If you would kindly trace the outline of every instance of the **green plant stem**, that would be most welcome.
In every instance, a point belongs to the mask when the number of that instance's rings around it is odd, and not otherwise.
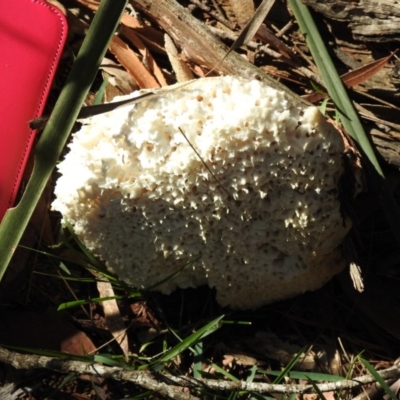
[[[94,18],[74,64],[49,120],[35,149],[34,158],[34,168],[24,194],[18,206],[12,209],[8,210],[0,226],[0,281],[4,274],[34,210],[57,162],[68,138],[84,100],[93,81],[113,35],[128,0],[103,0]]]

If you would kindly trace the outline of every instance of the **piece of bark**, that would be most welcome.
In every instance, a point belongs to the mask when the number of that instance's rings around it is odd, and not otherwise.
[[[331,19],[342,21],[346,21],[355,39],[364,41],[381,42],[400,41],[400,3],[392,0],[360,0],[356,2],[345,0],[327,0],[323,1],[317,0],[302,0],[305,4],[311,7],[316,11]]]

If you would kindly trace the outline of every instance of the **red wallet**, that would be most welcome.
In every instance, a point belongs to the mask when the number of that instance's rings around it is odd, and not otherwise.
[[[0,222],[8,208],[12,207],[16,197],[26,163],[34,140],[35,132],[29,128],[29,121],[40,116],[43,111],[45,104],[67,35],[67,24],[64,14],[57,8],[43,0],[0,0]]]

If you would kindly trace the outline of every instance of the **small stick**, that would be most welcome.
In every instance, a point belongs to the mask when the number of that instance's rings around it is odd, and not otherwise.
[[[231,196],[212,171],[205,162],[199,153],[189,140],[181,128],[179,127],[180,132],[181,132],[185,139],[198,157],[201,161],[205,167],[210,173],[214,179],[228,197],[228,198],[231,197]]]
[[[181,387],[196,389],[206,388],[219,391],[225,390],[246,391],[261,393],[275,393],[290,394],[315,393],[315,388],[322,392],[345,390],[352,389],[376,382],[375,378],[370,374],[334,382],[322,383],[313,385],[307,384],[273,384],[262,382],[232,381],[213,379],[195,379],[188,376],[175,376],[168,374],[157,374],[149,370],[135,370],[118,367],[109,367],[102,364],[30,354],[20,354],[0,347],[0,361],[19,369],[31,369],[45,368],[49,370],[67,373],[75,372],[81,374],[88,374],[112,379],[129,381],[148,390],[155,391],[165,397],[181,400],[200,400],[199,398],[183,391]],[[395,365],[387,369],[377,372],[385,380],[398,379],[400,375],[400,365]]]

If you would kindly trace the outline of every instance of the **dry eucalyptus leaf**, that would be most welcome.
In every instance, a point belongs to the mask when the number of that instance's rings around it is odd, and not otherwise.
[[[126,69],[132,76],[140,88],[157,88],[161,86],[157,81],[153,74],[150,73],[148,69],[144,66],[142,62],[132,49],[122,39],[117,36],[114,36],[110,44],[110,50],[116,58]]]

